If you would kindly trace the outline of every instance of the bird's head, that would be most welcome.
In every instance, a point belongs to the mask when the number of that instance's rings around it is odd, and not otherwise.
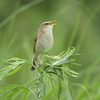
[[[44,31],[50,31],[51,30],[52,31],[53,26],[57,24],[53,22],[57,21],[55,20],[53,21],[46,21],[41,24],[40,29]]]

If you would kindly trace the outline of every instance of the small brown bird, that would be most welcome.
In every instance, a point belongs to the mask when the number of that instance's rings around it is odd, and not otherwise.
[[[34,52],[33,59],[33,65],[36,66],[36,62],[39,67],[39,58],[41,54],[45,53],[50,50],[53,44],[53,40],[54,42],[53,37],[52,30],[54,25],[57,25],[53,23],[57,20],[53,20],[55,21],[48,21],[44,22],[41,24],[39,29],[35,37],[34,43],[33,54]],[[32,70],[36,69],[32,66],[31,69]]]

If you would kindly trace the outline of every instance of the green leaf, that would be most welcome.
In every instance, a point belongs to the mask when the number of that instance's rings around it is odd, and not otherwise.
[[[70,62],[68,60],[69,56],[70,58],[73,53],[74,53],[75,49],[75,48],[70,49],[72,50],[68,49],[69,50],[64,53],[66,54],[64,54],[60,57],[61,58],[57,60],[53,62],[52,61],[51,67],[55,66],[56,64],[56,66],[59,65]]]
[[[27,92],[25,94],[23,98],[23,100],[25,100],[26,97],[28,96],[28,91],[30,90],[27,88],[26,87],[22,87],[22,86],[15,84],[14,85],[0,85],[0,100],[12,100],[12,99],[15,93],[18,92],[19,90],[23,90]],[[26,96],[25,96],[26,95]]]
[[[43,96],[45,96],[46,91],[47,83],[49,79],[47,79],[51,76],[48,74],[49,73],[43,72],[44,77],[43,78],[43,83],[44,81],[43,86]]]
[[[46,90],[47,81],[48,79],[45,72],[42,74],[44,75],[43,80],[44,84],[43,82],[43,96],[45,96]]]
[[[6,76],[12,75],[13,74],[17,72],[23,65],[24,64],[31,64],[31,62],[30,61],[18,58],[10,58],[12,59],[7,59],[9,60],[5,61],[8,65],[9,64],[8,66],[0,70],[0,81]]]
[[[61,69],[68,75],[74,77],[76,77],[80,74],[70,69],[66,66],[64,67],[53,67],[56,68]]]
[[[65,95],[69,96],[67,98],[67,100],[72,100],[72,93],[70,88],[69,83],[67,76],[63,70],[62,72],[65,85],[67,88],[68,94]]]
[[[55,97],[57,98],[57,95],[54,87],[53,80],[52,76],[50,75],[51,76],[50,79],[50,80],[52,87]]]
[[[60,77],[59,76],[59,80],[58,91],[58,100],[60,100],[61,93],[62,87],[62,81]]]
[[[19,90],[19,88],[18,90],[19,85],[4,85],[6,86],[0,85],[0,100],[11,100],[12,98],[16,91],[17,92]]]
[[[30,92],[28,89],[23,95],[23,96],[22,100],[26,100],[26,99]]]
[[[14,70],[8,73],[7,76],[9,76],[15,73],[24,66],[22,65],[20,66],[19,66]]]

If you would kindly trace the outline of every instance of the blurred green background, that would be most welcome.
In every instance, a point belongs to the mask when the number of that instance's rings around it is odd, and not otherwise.
[[[69,47],[73,47],[77,48],[75,53],[81,53],[82,55],[76,58],[76,62],[82,65],[83,66],[70,66],[70,69],[77,71],[81,75],[77,78],[73,78],[69,77],[70,83],[72,83],[72,91],[74,100],[91,100],[91,96],[93,100],[100,100],[100,1],[98,0],[0,0],[0,68],[4,68],[4,64],[3,60],[7,60],[9,58],[16,57],[29,60],[31,61],[33,56],[33,44],[35,35],[37,32],[41,23],[45,21],[56,20],[57,20],[57,25],[53,27],[54,40],[54,44],[52,48],[49,52],[50,53],[54,55],[57,55],[63,51],[68,49]],[[18,84],[23,85],[28,82],[28,81],[36,78],[37,73],[30,70],[31,66],[25,66],[15,74],[11,76],[4,78],[0,83],[1,84]],[[30,97],[34,96],[32,95],[26,100],[32,100]],[[67,95],[63,92],[63,96]],[[49,97],[48,100],[52,100]],[[34,100],[38,100],[36,99],[34,98]],[[65,100],[67,99],[63,99],[61,100]]]

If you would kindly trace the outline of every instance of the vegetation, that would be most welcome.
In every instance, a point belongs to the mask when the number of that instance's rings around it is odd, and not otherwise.
[[[1,94],[0,97],[1,100],[7,100],[5,99],[11,100],[16,98],[15,94],[18,93],[19,90],[25,91],[23,95],[22,100],[26,100],[26,99],[30,92],[31,93],[35,96],[36,96],[37,99],[42,100],[46,100],[48,98],[47,94],[48,94],[49,91],[49,97],[51,94],[53,94],[56,96],[52,98],[54,98],[58,100],[60,100],[60,96],[63,88],[63,82],[65,85],[68,98],[72,100],[72,93],[69,85],[68,76],[77,77],[78,73],[68,68],[68,64],[79,64],[72,62],[74,61],[73,56],[76,56],[71,54],[74,54],[75,48],[70,49],[68,51],[57,56],[51,56],[44,54],[46,55],[42,55],[42,58],[40,60],[41,64],[41,68],[37,66],[36,65],[37,73],[37,78],[28,83],[26,86],[21,86],[17,84],[9,85],[1,85],[0,90],[1,90],[0,93]],[[7,60],[6,63],[10,64],[6,67],[0,70],[0,80],[1,80],[6,76],[12,75],[18,71],[22,66],[26,64],[30,64],[30,66],[32,66],[31,62],[23,59],[15,58],[14,58]],[[48,91],[48,88],[46,87],[51,87],[53,88]],[[57,77],[57,78],[53,76],[56,75]],[[51,92],[52,90],[54,93]]]
[[[100,80],[99,75],[100,69],[99,64],[100,66],[100,50],[99,46],[100,40],[100,18],[99,20],[100,14],[100,1],[98,0],[92,1],[94,0],[28,0],[30,1],[24,0],[0,0],[0,58],[0,100],[40,100],[38,99],[44,100],[48,100],[52,98],[52,100],[100,100]],[[54,38],[54,44],[52,48],[49,53],[55,56],[52,57],[45,54],[40,57],[41,69],[37,66],[35,71],[30,71],[31,67],[32,63],[31,64],[33,53],[33,44],[35,35],[41,23],[48,20],[57,20],[57,25],[53,28]],[[60,51],[61,52],[65,50],[68,50],[64,52],[59,55]],[[75,47],[76,48],[67,49],[71,47]],[[80,54],[81,52],[81,56],[76,56]],[[83,66],[78,66],[80,64]]]

